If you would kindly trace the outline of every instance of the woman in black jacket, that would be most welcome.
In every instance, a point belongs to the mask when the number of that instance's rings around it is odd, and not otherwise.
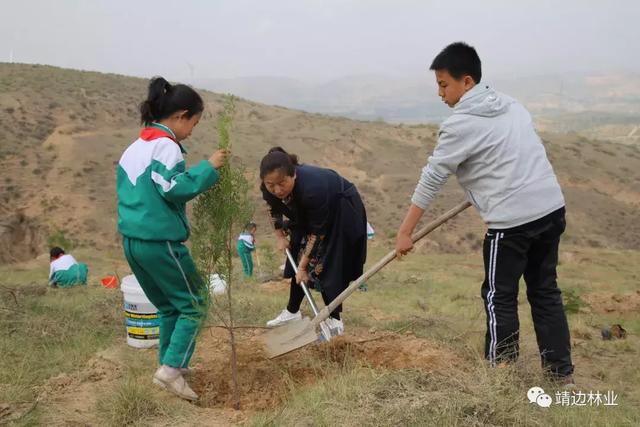
[[[299,310],[304,294],[298,283],[303,282],[321,292],[325,304],[329,304],[354,280],[362,274],[366,256],[367,235],[366,230],[367,221],[365,208],[355,186],[333,170],[298,163],[297,156],[289,154],[280,147],[275,147],[262,159],[260,167],[261,187],[264,199],[269,207],[277,241],[277,249],[283,251],[288,247],[298,264],[296,275],[288,260],[284,272],[284,278],[292,278],[288,306],[274,319],[268,322],[267,326],[277,326],[302,317]],[[331,328],[342,333],[344,328],[340,315],[343,307],[339,306],[332,313],[328,321]]]

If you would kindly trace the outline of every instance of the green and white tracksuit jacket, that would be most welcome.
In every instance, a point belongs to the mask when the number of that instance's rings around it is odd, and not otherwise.
[[[189,226],[185,210],[186,203],[215,184],[218,179],[218,172],[207,160],[203,160],[187,170],[183,153],[186,153],[181,144],[175,141],[171,135],[156,127],[150,127],[142,130],[140,137],[126,149],[119,162],[117,170],[118,218],[118,230],[124,236],[142,240],[184,242],[189,238]]]
[[[155,123],[141,131],[140,137],[124,151],[117,168],[118,228],[123,237],[124,252],[131,268],[149,300],[156,306],[160,320],[160,333],[159,356],[160,363],[175,367],[187,367],[194,350],[197,333],[207,310],[206,298],[207,292],[205,284],[199,275],[189,252],[183,243],[189,236],[189,226],[185,209],[187,202],[214,185],[219,177],[217,170],[206,159],[187,169],[183,155],[184,151],[169,128]]]
[[[86,264],[77,262],[73,256],[68,254],[64,254],[50,263],[49,284],[62,288],[78,285],[87,285],[87,280],[88,268]]]

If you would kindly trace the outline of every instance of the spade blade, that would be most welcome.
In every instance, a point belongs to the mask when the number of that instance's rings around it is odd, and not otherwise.
[[[307,316],[299,321],[291,322],[267,332],[263,337],[265,342],[266,352],[269,358],[273,358],[287,353],[296,349],[317,341],[318,336],[315,330],[311,325],[311,321]]]

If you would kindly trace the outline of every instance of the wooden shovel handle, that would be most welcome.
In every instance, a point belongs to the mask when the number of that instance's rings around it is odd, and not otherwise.
[[[395,248],[351,284],[328,305],[322,310],[318,314],[311,322],[311,326],[314,327],[327,318],[331,312],[347,298],[364,282],[368,280],[385,266],[396,258]],[[420,240],[432,231],[472,205],[467,201],[465,201],[433,220],[422,228],[411,237],[414,243]]]

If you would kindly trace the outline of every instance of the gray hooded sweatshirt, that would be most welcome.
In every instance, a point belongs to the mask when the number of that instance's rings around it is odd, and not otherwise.
[[[474,205],[489,228],[504,229],[524,224],[540,218],[564,206],[564,197],[540,139],[535,131],[532,119],[527,110],[515,100],[484,85],[477,85],[463,95],[453,109],[453,114],[443,122],[439,131],[438,143],[424,168],[412,198],[412,203],[425,210],[451,175],[455,174],[461,187],[465,190],[468,200]]]

